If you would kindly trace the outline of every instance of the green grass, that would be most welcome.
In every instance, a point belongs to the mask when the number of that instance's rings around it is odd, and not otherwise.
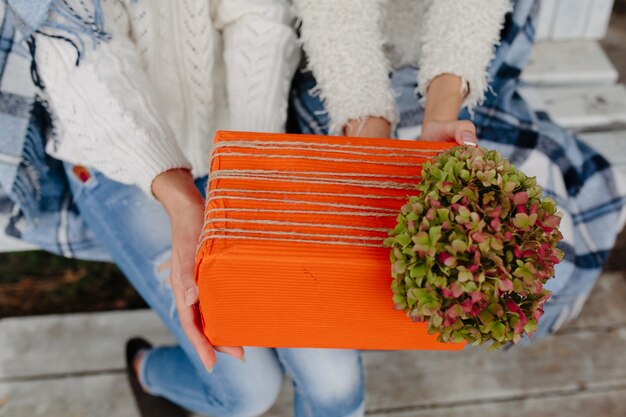
[[[79,312],[86,312],[119,309],[130,309],[146,307],[144,303],[115,265],[107,263],[82,261],[64,258],[40,251],[0,254],[0,317]]]

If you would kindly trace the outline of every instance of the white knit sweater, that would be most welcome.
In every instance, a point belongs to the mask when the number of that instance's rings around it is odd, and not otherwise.
[[[289,85],[299,59],[296,36],[291,26],[293,18],[288,0],[102,0],[106,31],[112,35],[112,41],[100,43],[96,49],[88,48],[79,66],[75,65],[76,51],[69,43],[44,36],[37,36],[36,60],[55,119],[56,140],[48,142],[47,151],[59,159],[96,168],[118,182],[137,185],[151,196],[151,182],[159,174],[173,168],[191,168],[196,176],[207,174],[212,134],[218,129],[280,132],[284,129]],[[91,2],[66,0],[78,10]]]
[[[398,118],[394,95],[390,85],[389,74],[392,69],[407,65],[419,65],[418,91],[425,98],[429,82],[437,76],[446,73],[458,75],[463,79],[464,93],[470,90],[463,104],[471,108],[480,103],[488,86],[487,67],[493,57],[494,49],[504,22],[504,16],[511,8],[510,0],[294,0],[298,13],[302,20],[301,33],[302,42],[330,118],[330,131],[338,135],[348,120],[375,116],[382,117],[395,124]]]

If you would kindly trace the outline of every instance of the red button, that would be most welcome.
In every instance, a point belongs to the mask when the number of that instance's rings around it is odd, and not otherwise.
[[[83,166],[78,165],[74,165],[76,166],[73,166],[72,170],[74,174],[82,183],[86,183],[91,177],[91,176],[87,168]]]

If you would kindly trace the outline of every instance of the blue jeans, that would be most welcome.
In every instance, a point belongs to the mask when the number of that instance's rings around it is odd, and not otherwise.
[[[161,205],[133,186],[126,186],[109,179],[97,171],[89,170],[89,179],[83,182],[73,173],[70,164],[65,165],[74,199],[83,217],[102,245],[125,274],[130,282],[170,330],[178,342],[178,346],[153,348],[146,356],[140,371],[140,378],[150,392],[164,397],[194,412],[214,416],[257,416],[267,411],[274,402],[282,385],[284,373],[290,375],[295,391],[295,415],[299,417],[325,417],[362,416],[364,412],[364,388],[363,375],[359,353],[351,350],[246,348],[246,364],[219,352],[217,363],[211,375],[207,372],[183,331],[178,318],[165,264],[171,256],[170,223]],[[204,192],[205,178],[197,180],[198,187]]]

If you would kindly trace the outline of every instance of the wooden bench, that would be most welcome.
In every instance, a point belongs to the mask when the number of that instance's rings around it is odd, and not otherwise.
[[[626,354],[626,271],[606,273],[601,277],[580,317],[556,335],[523,348],[491,353],[479,348],[471,348],[459,353],[429,352],[364,352],[368,415],[377,417],[458,416],[470,417],[601,416],[626,416]],[[0,416],[23,417],[99,416],[126,417],[137,415],[127,386],[123,360],[123,343],[129,337],[139,333],[157,343],[173,342],[167,331],[152,312],[143,310],[5,319],[0,320]],[[582,138],[604,154],[626,178],[626,87],[616,84],[617,73],[595,40],[603,36],[612,0],[544,0],[538,35],[547,41],[537,44],[523,77],[530,84],[522,93],[537,108],[543,108],[561,125],[579,132]],[[278,402],[266,415],[275,417],[292,416],[292,388],[286,383]],[[32,250],[37,248],[0,236],[0,251]],[[586,4],[585,14],[575,8],[575,4]],[[569,42],[554,42],[565,38],[576,38]]]
[[[542,416],[617,417],[626,415],[626,356],[623,351],[626,341],[626,282],[624,273],[607,273],[600,279],[580,318],[556,335],[525,347],[518,347],[506,352],[488,352],[480,347],[457,352],[396,352],[368,351],[363,354],[366,377],[368,415],[381,417],[438,416],[489,417],[529,417]],[[123,343],[128,337],[139,334],[159,343],[173,342],[168,332],[152,312],[142,310],[99,313],[4,319],[0,321],[0,415],[14,417],[36,417],[87,416],[126,417],[135,416],[133,400],[127,387],[123,356]],[[266,415],[270,417],[286,417],[291,415],[292,388],[286,382],[278,402]]]

